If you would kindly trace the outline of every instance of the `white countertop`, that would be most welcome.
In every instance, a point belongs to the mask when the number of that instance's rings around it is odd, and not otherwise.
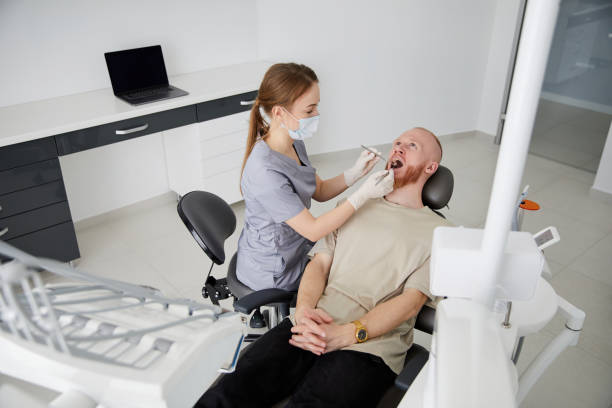
[[[266,70],[273,63],[259,61],[211,69],[170,77],[168,82],[172,85],[189,92],[189,95],[138,106],[132,106],[114,96],[111,88],[103,89],[77,94],[4,107],[0,107],[0,147],[90,127],[177,108],[258,89],[260,83]]]

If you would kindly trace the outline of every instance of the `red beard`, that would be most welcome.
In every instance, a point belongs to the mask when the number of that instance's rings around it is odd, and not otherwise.
[[[395,176],[394,181],[394,189],[397,189],[409,184],[415,183],[419,178],[425,167],[425,165],[421,165],[417,166],[408,166],[405,171],[405,173],[401,176]]]

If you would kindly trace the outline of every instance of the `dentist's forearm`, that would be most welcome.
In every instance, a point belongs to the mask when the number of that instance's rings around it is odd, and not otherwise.
[[[342,226],[353,214],[356,210],[348,200],[344,202],[326,213],[316,218],[306,209],[302,210],[299,214],[286,221],[285,223],[301,235],[313,242],[317,241]]]
[[[336,197],[343,192],[348,188],[345,181],[344,175],[343,173],[333,178],[325,180],[321,180],[319,186],[318,184],[317,189],[313,195],[313,199],[319,202],[324,202]]]

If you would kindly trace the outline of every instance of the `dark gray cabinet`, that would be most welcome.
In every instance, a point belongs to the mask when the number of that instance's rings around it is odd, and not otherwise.
[[[196,114],[195,105],[179,108],[111,123],[89,128],[79,130],[55,136],[59,155],[65,155],[142,136],[194,123],[196,122]]]
[[[0,239],[36,256],[50,257],[62,261],[70,261],[80,256],[62,177],[54,138],[45,138],[0,148],[0,200]]]
[[[200,103],[196,105],[197,111],[197,118],[198,122],[215,119],[221,117],[230,115],[251,109],[251,105],[248,103],[255,99],[257,95],[257,91],[253,91]]]

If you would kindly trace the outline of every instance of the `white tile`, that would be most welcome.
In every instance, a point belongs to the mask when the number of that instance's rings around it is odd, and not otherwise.
[[[564,270],[568,266],[563,264],[547,258],[546,261],[551,272],[552,277],[556,276],[557,275]]]
[[[608,231],[612,230],[612,204],[601,201],[589,196],[590,184],[580,182],[573,179],[565,178],[553,182],[547,187],[537,192],[538,196],[536,200],[545,208],[552,208],[561,213],[579,220],[589,225]]]
[[[561,241],[543,251],[548,260],[555,261],[563,265],[568,265],[592,246],[607,235],[608,231],[597,226],[586,225],[581,221],[552,208],[547,207],[545,204],[541,204],[541,209],[536,211],[526,211],[523,218],[522,230],[533,234],[549,226],[555,226],[560,234]],[[536,193],[531,198],[538,202],[538,194]]]
[[[195,286],[201,287],[205,280],[209,269],[212,262],[210,260],[196,242],[189,234],[185,235],[172,234],[167,236],[149,240],[134,248],[135,252],[140,259],[145,259],[147,263],[152,267],[157,275],[161,276],[180,292],[182,293],[186,287]]]
[[[540,136],[552,143],[557,143],[562,146],[574,151],[586,153],[593,155],[600,155],[604,147],[607,131],[603,132],[568,123],[561,123]]]
[[[530,152],[544,157],[577,167],[580,167],[584,164],[594,160],[593,155],[583,152],[561,145],[553,139],[541,137],[537,137],[532,139],[530,146]]]
[[[467,227],[474,227],[482,223],[486,216],[490,195],[490,189],[477,181],[473,181],[466,177],[456,176],[455,181],[453,194],[449,203],[449,209],[444,211],[450,221],[457,225],[463,225]]]
[[[149,263],[143,259],[135,252],[127,252],[126,254],[113,258],[103,259],[84,267],[78,267],[86,272],[103,277],[140,285],[150,286],[160,290],[166,297],[179,297],[180,293],[176,288]]]
[[[76,231],[77,239],[81,256],[78,265],[86,265],[90,262],[102,259],[114,257],[124,254],[129,250],[124,240],[117,236],[115,232],[104,224],[100,224],[81,230]]]
[[[592,130],[602,135],[601,137],[605,140],[607,134],[609,130],[612,118],[612,115],[607,114],[593,111],[589,110],[582,110],[580,114],[570,119],[568,122],[569,123],[576,126]]]
[[[466,177],[473,181],[478,182],[487,187],[492,185],[495,173],[497,162],[497,156],[487,155],[482,159],[474,162],[453,172],[456,179]]]
[[[552,279],[551,283],[556,293],[586,313],[584,327],[579,340],[578,347],[598,359],[605,362],[612,367],[612,288],[571,269],[567,268]],[[545,329],[551,333],[556,333],[563,327],[564,321],[562,317],[558,315],[553,320]]]
[[[541,98],[538,107],[537,116],[552,120],[558,123],[564,123],[569,121],[577,117],[581,114],[581,110],[578,109],[573,106],[546,100]]]
[[[612,288],[612,234],[610,234],[599,241],[571,263],[570,268],[579,272],[607,285]]]
[[[447,167],[454,172],[471,165],[475,162],[496,157],[498,153],[486,144],[480,143],[475,143],[473,140],[462,138],[442,143],[444,154],[441,164]]]
[[[531,186],[529,190],[530,194],[527,198],[529,199],[533,193],[542,189],[549,185],[552,182],[564,177],[567,173],[568,166],[548,159],[531,154],[529,154],[526,161],[521,185],[521,189],[527,185]]]
[[[158,207],[146,210],[139,214],[125,217],[119,220],[109,222],[105,224],[105,227],[110,229],[114,237],[124,243],[127,248],[131,248],[140,242],[181,231],[185,228],[176,211],[176,203],[168,203]]]
[[[573,167],[569,166],[565,166],[564,175],[569,178],[586,184],[592,186],[597,172],[591,171],[587,171]]]
[[[612,400],[612,366],[611,366],[576,347],[568,347],[546,370],[527,395],[525,401],[521,404],[521,408],[540,408],[544,407],[567,408],[587,408],[608,407]],[[552,336],[539,335],[535,340],[532,336],[527,337],[519,366],[524,366],[529,360],[530,349],[543,347]]]

